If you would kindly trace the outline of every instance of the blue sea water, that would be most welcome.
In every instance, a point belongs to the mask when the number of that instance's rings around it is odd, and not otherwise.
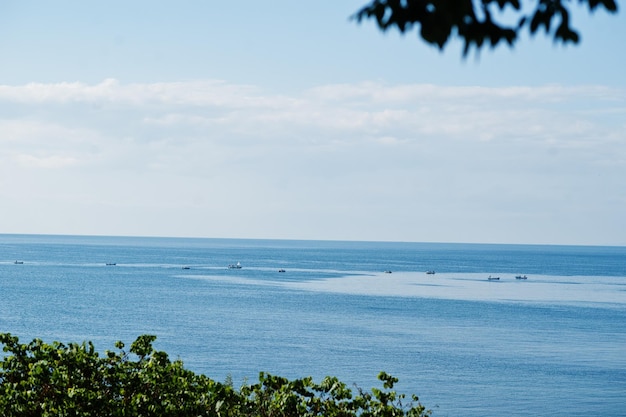
[[[484,416],[569,415],[626,416],[626,247],[603,247],[256,240],[0,235],[0,331],[17,335],[24,343],[36,338],[66,342],[92,340],[98,350],[114,349],[114,341],[132,342],[139,334],[157,334],[156,347],[183,361],[187,368],[221,381],[230,376],[236,383],[255,382],[260,370],[292,378],[333,375],[367,389],[379,385],[375,376],[383,370],[399,378],[398,391],[413,393],[438,416]],[[499,281],[487,281],[488,275],[501,277]],[[226,268],[241,261],[242,269]],[[528,280],[515,280],[520,273],[528,276]],[[435,269],[434,276],[423,273]]]

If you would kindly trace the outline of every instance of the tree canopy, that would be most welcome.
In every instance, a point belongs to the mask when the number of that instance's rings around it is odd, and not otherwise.
[[[373,0],[354,14],[352,18],[359,22],[365,19],[374,19],[380,29],[384,31],[394,27],[402,33],[411,31],[414,25],[419,25],[419,36],[426,42],[443,50],[451,36],[456,35],[464,41],[463,56],[467,55],[473,45],[479,51],[484,45],[496,46],[502,41],[512,47],[517,41],[521,30],[527,27],[532,35],[541,29],[556,42],[577,44],[580,40],[580,36],[570,23],[570,2],[566,0],[538,0],[534,1],[508,0]],[[580,4],[586,5],[590,13],[602,7],[612,13],[618,12],[615,0],[579,0]],[[511,21],[515,23],[503,23]]]
[[[271,417],[425,417],[431,414],[414,395],[405,403],[405,396],[392,390],[397,379],[383,372],[378,377],[384,387],[365,391],[358,388],[353,390],[335,377],[326,377],[318,384],[310,377],[292,380],[260,372],[259,383],[247,384],[236,390],[229,381],[220,383],[184,368],[180,360],[170,361],[166,353],[152,348],[156,336],[142,335],[126,351],[122,342],[116,342],[117,351],[106,351],[101,356],[90,342],[64,344],[59,342],[46,343],[37,338],[27,344],[20,343],[18,338],[7,333],[0,333],[0,340],[5,354],[0,363],[0,415],[4,417],[67,417],[71,416],[118,417],[240,417],[248,416]]]

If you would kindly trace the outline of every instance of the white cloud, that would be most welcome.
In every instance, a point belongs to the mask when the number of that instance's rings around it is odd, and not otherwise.
[[[61,111],[68,124],[80,125],[82,115],[88,114],[87,122],[106,120],[101,116],[114,115],[116,125],[154,125],[164,127],[218,127],[243,134],[259,136],[280,134],[291,135],[298,129],[347,134],[369,134],[373,132],[400,131],[406,134],[457,135],[467,140],[513,136],[531,138],[537,135],[548,135],[555,131],[581,132],[581,128],[587,131],[604,126],[593,121],[600,117],[611,117],[611,112],[622,113],[626,94],[621,91],[600,86],[572,87],[555,86],[490,88],[482,87],[440,87],[432,85],[413,85],[393,86],[371,83],[348,85],[330,85],[306,91],[300,96],[288,97],[268,94],[249,86],[230,85],[221,81],[203,81],[124,85],[115,80],[106,80],[96,86],[81,83],[31,84],[23,86],[0,86],[0,103],[18,102],[24,106],[37,105],[44,120],[48,111],[55,116]],[[104,107],[89,107],[100,102]],[[73,121],[71,111],[77,112]]]
[[[45,157],[39,157],[32,155],[22,154],[17,156],[18,162],[28,167],[45,168],[51,168],[55,169],[60,168],[69,167],[77,164],[77,160],[75,158],[71,157],[54,155]]]
[[[68,207],[79,200],[94,207],[113,207],[121,225],[129,225],[142,204],[168,216],[181,216],[181,235],[228,236],[227,224],[234,213],[249,218],[230,231],[240,236],[312,238],[351,238],[405,240],[442,240],[436,236],[458,236],[454,240],[473,241],[471,235],[482,224],[486,240],[501,239],[503,226],[520,207],[526,207],[517,220],[526,235],[542,212],[568,210],[558,203],[587,207],[598,216],[617,218],[614,201],[624,201],[624,192],[614,189],[626,175],[625,91],[600,86],[480,87],[442,87],[434,85],[389,85],[378,83],[327,85],[288,96],[270,93],[254,87],[213,80],[167,83],[126,84],[111,79],[92,85],[83,83],[33,84],[0,87],[0,141],[3,179],[12,174],[16,181],[0,181],[0,196],[15,198],[16,189],[29,189],[13,207],[17,214],[20,204],[32,204],[37,193],[51,195],[58,186],[56,215],[84,216],[91,211]],[[368,224],[381,217],[391,217],[386,233],[377,226],[375,236],[368,235]],[[227,220],[200,227],[203,212]],[[308,216],[322,226],[293,224]],[[115,190],[120,199],[99,195],[100,190]],[[438,235],[433,223],[448,230]],[[290,225],[280,225],[280,219],[292,219]],[[132,230],[150,227],[133,223]],[[98,232],[124,234],[124,226],[115,232]],[[42,178],[53,169],[54,177]]]

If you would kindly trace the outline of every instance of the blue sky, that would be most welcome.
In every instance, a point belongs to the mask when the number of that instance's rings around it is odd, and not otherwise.
[[[453,41],[443,53],[418,41],[416,34],[380,33],[371,21],[359,25],[347,19],[366,1],[257,2],[188,1],[80,2],[6,1],[0,10],[0,233],[32,233],[303,239],[626,245],[626,146],[625,17],[598,11],[592,16],[576,5],[572,23],[582,34],[581,45],[563,47],[540,35],[530,38],[526,34],[513,50],[503,47],[462,58],[460,41]]]

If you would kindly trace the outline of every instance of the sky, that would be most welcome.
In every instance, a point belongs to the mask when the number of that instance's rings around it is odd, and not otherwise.
[[[612,15],[601,10],[591,14],[573,2],[572,25],[581,32],[581,44],[563,46],[540,34],[530,37],[525,33],[513,49],[503,46],[462,57],[462,43],[454,38],[443,52],[420,41],[416,33],[380,32],[373,22],[357,23],[349,19],[367,0],[271,1],[69,1],[6,0],[0,3],[0,233],[388,241],[598,245],[626,245],[626,54],[626,13]]]

